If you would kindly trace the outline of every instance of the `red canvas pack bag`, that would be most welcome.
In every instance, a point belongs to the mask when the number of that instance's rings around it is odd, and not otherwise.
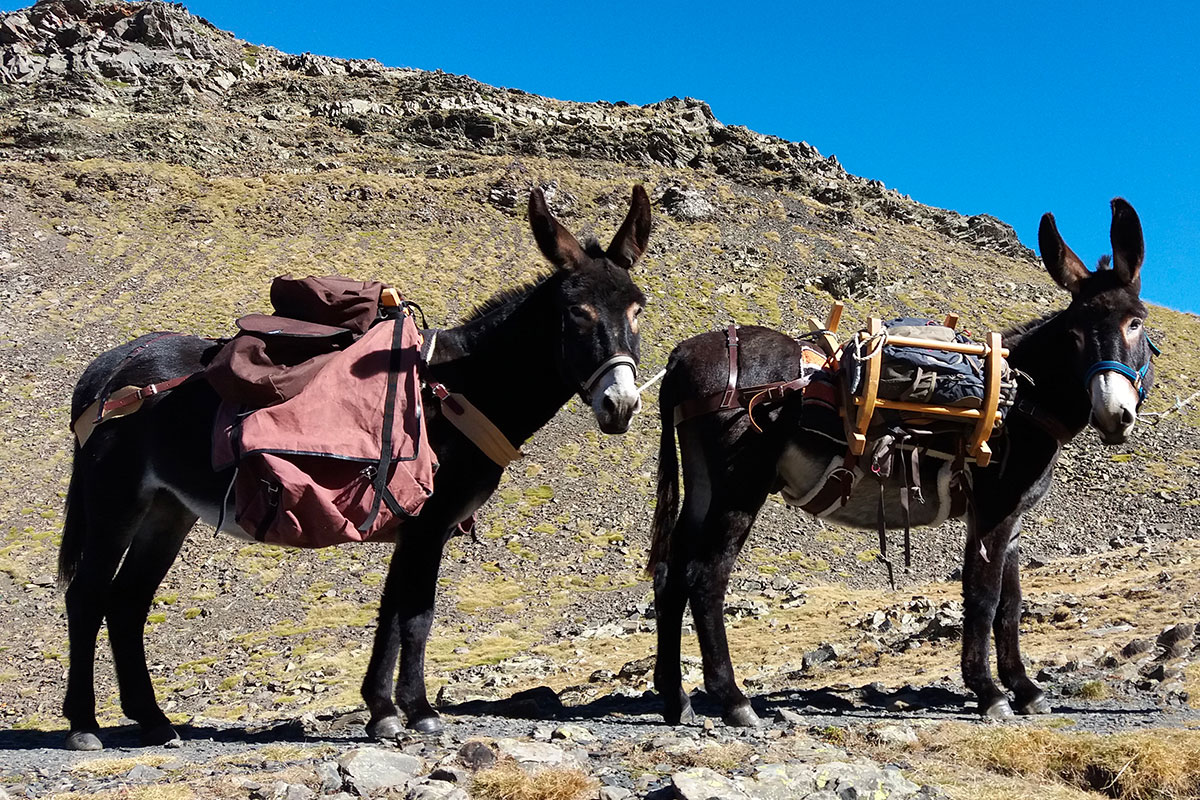
[[[377,323],[356,342],[331,356],[298,394],[283,402],[250,412],[232,421],[226,431],[237,466],[235,481],[235,520],[247,534],[263,542],[307,548],[322,547],[349,541],[393,541],[398,521],[417,514],[432,491],[435,460],[426,436],[418,372],[420,336],[411,316],[398,310],[393,317]]]

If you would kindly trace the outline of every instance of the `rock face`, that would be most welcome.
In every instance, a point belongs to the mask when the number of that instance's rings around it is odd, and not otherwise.
[[[158,124],[153,146],[159,158],[185,164],[226,163],[259,154],[278,159],[301,157],[292,125],[316,117],[356,134],[394,137],[398,151],[412,143],[463,148],[491,155],[504,153],[587,158],[709,171],[747,184],[804,193],[842,213],[857,208],[935,230],[976,247],[1022,257],[1031,256],[1010,227],[988,216],[968,217],[922,206],[879,183],[848,174],[833,156],[825,157],[809,146],[722,124],[702,100],[673,98],[641,107],[620,103],[569,103],[491,87],[460,76],[385,67],[376,61],[344,60],[309,54],[293,55],[244,42],[179,6],[161,2],[107,4],[88,0],[43,0],[31,8],[0,15],[0,87],[68,105],[29,113],[14,135],[31,157],[83,158],[124,152],[135,159],[138,142],[71,121],[118,112],[171,114],[217,107],[262,123],[242,136],[244,146],[223,154],[196,135],[163,136]],[[663,209],[682,220],[701,221],[714,215],[712,203],[696,190],[671,186],[661,198]],[[510,205],[512,193],[500,187],[492,203]]]

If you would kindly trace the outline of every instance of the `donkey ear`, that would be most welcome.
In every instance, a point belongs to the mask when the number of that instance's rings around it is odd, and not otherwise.
[[[1081,283],[1090,273],[1076,254],[1066,245],[1058,231],[1052,214],[1047,213],[1042,216],[1038,234],[1039,248],[1043,262],[1052,278],[1062,287],[1072,294],[1077,292]]]
[[[553,217],[548,208],[542,190],[536,187],[531,194],[529,202],[529,220],[534,237],[542,254],[558,268],[569,269],[583,262],[586,258],[583,250],[573,235]]]
[[[1142,229],[1139,218],[1133,208],[1125,199],[1117,197],[1111,201],[1112,217],[1110,236],[1113,253],[1113,269],[1127,285],[1139,284],[1140,280],[1140,270],[1144,257],[1144,243]]]
[[[635,185],[633,189],[630,209],[624,221],[606,252],[606,256],[615,264],[628,270],[632,268],[646,250],[650,234],[651,222],[650,201],[644,188],[640,185]]]

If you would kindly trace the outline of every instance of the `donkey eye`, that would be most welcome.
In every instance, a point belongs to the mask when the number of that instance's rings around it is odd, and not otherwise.
[[[589,309],[581,305],[574,305],[569,308],[569,314],[575,322],[584,324],[593,322],[593,317]]]
[[[1141,328],[1143,324],[1143,320],[1139,318],[1132,318],[1129,324],[1129,328],[1131,331],[1135,331]]]

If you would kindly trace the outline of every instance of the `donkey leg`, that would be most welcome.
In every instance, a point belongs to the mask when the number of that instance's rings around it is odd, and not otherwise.
[[[664,703],[663,717],[668,724],[690,724],[696,720],[688,695],[682,687],[681,663],[681,642],[682,620],[688,600],[687,569],[695,544],[703,530],[703,522],[711,502],[711,485],[702,440],[692,428],[681,428],[679,434],[684,488],[683,506],[670,535],[667,559],[657,566],[654,577],[657,646],[656,650],[655,687]]]
[[[140,725],[143,745],[179,746],[180,738],[157,704],[146,661],[144,638],[145,623],[155,592],[178,554],[184,540],[197,518],[172,496],[160,491],[155,495],[149,512],[142,521],[113,584],[107,618],[123,713]]]
[[[964,616],[963,646],[961,667],[964,682],[977,696],[981,713],[994,719],[1008,719],[1014,715],[1007,697],[993,680],[990,667],[989,636],[1000,600],[1002,575],[1009,538],[1009,527],[1002,526],[981,537],[969,524],[963,574]]]
[[[724,710],[724,719],[727,724],[744,727],[757,727],[761,722],[743,692],[737,686],[730,656],[724,620],[724,598],[735,559],[750,530],[757,511],[715,507],[709,509],[699,553],[688,564],[686,571],[689,587],[691,608],[695,619],[702,656],[706,690],[717,698]]]
[[[663,717],[667,724],[690,724],[696,720],[689,697],[682,687],[681,660],[680,646],[683,614],[687,603],[686,560],[675,553],[685,554],[685,546],[674,538],[671,556],[667,563],[660,563],[656,569],[654,581],[657,645],[654,678],[656,690],[664,701]],[[687,535],[682,523],[674,532],[675,536]]]
[[[362,688],[364,698],[372,714],[366,730],[374,738],[392,738],[401,731],[400,712],[406,716],[408,727],[424,733],[439,733],[444,727],[439,716],[428,701],[424,678],[425,647],[432,627],[437,579],[443,547],[451,531],[432,533],[428,528],[413,527],[402,531],[391,561],[381,601],[379,622],[371,658]],[[399,655],[399,682],[393,683],[393,670]],[[391,696],[395,684],[395,701]]]
[[[87,498],[88,537],[76,572],[66,592],[65,602],[68,621],[69,657],[68,683],[63,705],[63,713],[71,726],[66,741],[66,749],[91,751],[102,749],[103,745],[98,737],[99,725],[95,715],[94,666],[97,635],[104,618],[113,578],[145,509],[143,505],[137,505],[132,512],[101,517],[98,509],[107,511],[109,506],[94,502],[104,496],[98,491]]]
[[[1051,712],[1051,707],[1040,687],[1030,679],[1021,657],[1019,645],[1019,625],[1022,602],[1019,571],[1019,550],[1017,534],[1014,529],[1013,540],[1004,560],[999,602],[993,627],[999,674],[1002,684],[1013,692],[1019,714],[1045,714]]]

